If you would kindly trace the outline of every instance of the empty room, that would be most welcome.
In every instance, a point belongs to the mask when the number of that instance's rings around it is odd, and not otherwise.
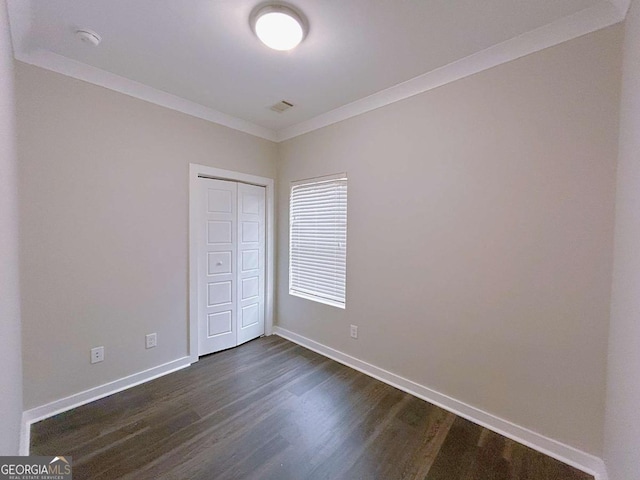
[[[640,480],[640,37],[640,0],[286,0],[0,0],[0,478],[119,479]]]

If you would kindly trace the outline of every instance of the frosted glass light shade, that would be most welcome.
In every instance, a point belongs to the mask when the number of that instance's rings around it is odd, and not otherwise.
[[[254,29],[256,35],[264,44],[273,49],[281,51],[291,50],[297,46],[302,40],[305,34],[304,26],[300,17],[292,10],[283,6],[270,6],[262,9],[258,12],[255,18]]]

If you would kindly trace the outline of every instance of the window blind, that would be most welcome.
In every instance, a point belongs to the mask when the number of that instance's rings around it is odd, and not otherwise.
[[[343,308],[345,307],[346,289],[347,194],[347,179],[344,174],[292,183],[290,202],[290,282],[289,289],[291,294]]]

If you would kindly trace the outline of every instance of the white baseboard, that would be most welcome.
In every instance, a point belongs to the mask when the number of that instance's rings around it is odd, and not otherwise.
[[[602,459],[527,429],[424,386],[329,347],[310,339],[278,326],[274,326],[273,333],[379,380],[442,408],[468,420],[536,450],[594,476],[596,480],[608,480],[605,465]]]
[[[165,375],[187,367],[191,364],[190,357],[186,356],[175,360],[128,376],[72,395],[23,412],[20,442],[20,455],[29,455],[30,437],[30,428],[33,423],[105,397]]]

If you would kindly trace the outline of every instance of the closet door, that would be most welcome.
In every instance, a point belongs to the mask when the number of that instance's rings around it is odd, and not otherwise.
[[[199,355],[204,355],[237,345],[237,259],[238,253],[237,242],[238,232],[237,209],[237,198],[238,184],[234,182],[199,178],[201,189],[200,241],[198,247],[198,281]]]
[[[238,320],[237,339],[237,345],[256,338],[264,334],[265,286],[265,187],[245,184],[238,184],[238,245],[237,249],[238,281],[237,316]]]

